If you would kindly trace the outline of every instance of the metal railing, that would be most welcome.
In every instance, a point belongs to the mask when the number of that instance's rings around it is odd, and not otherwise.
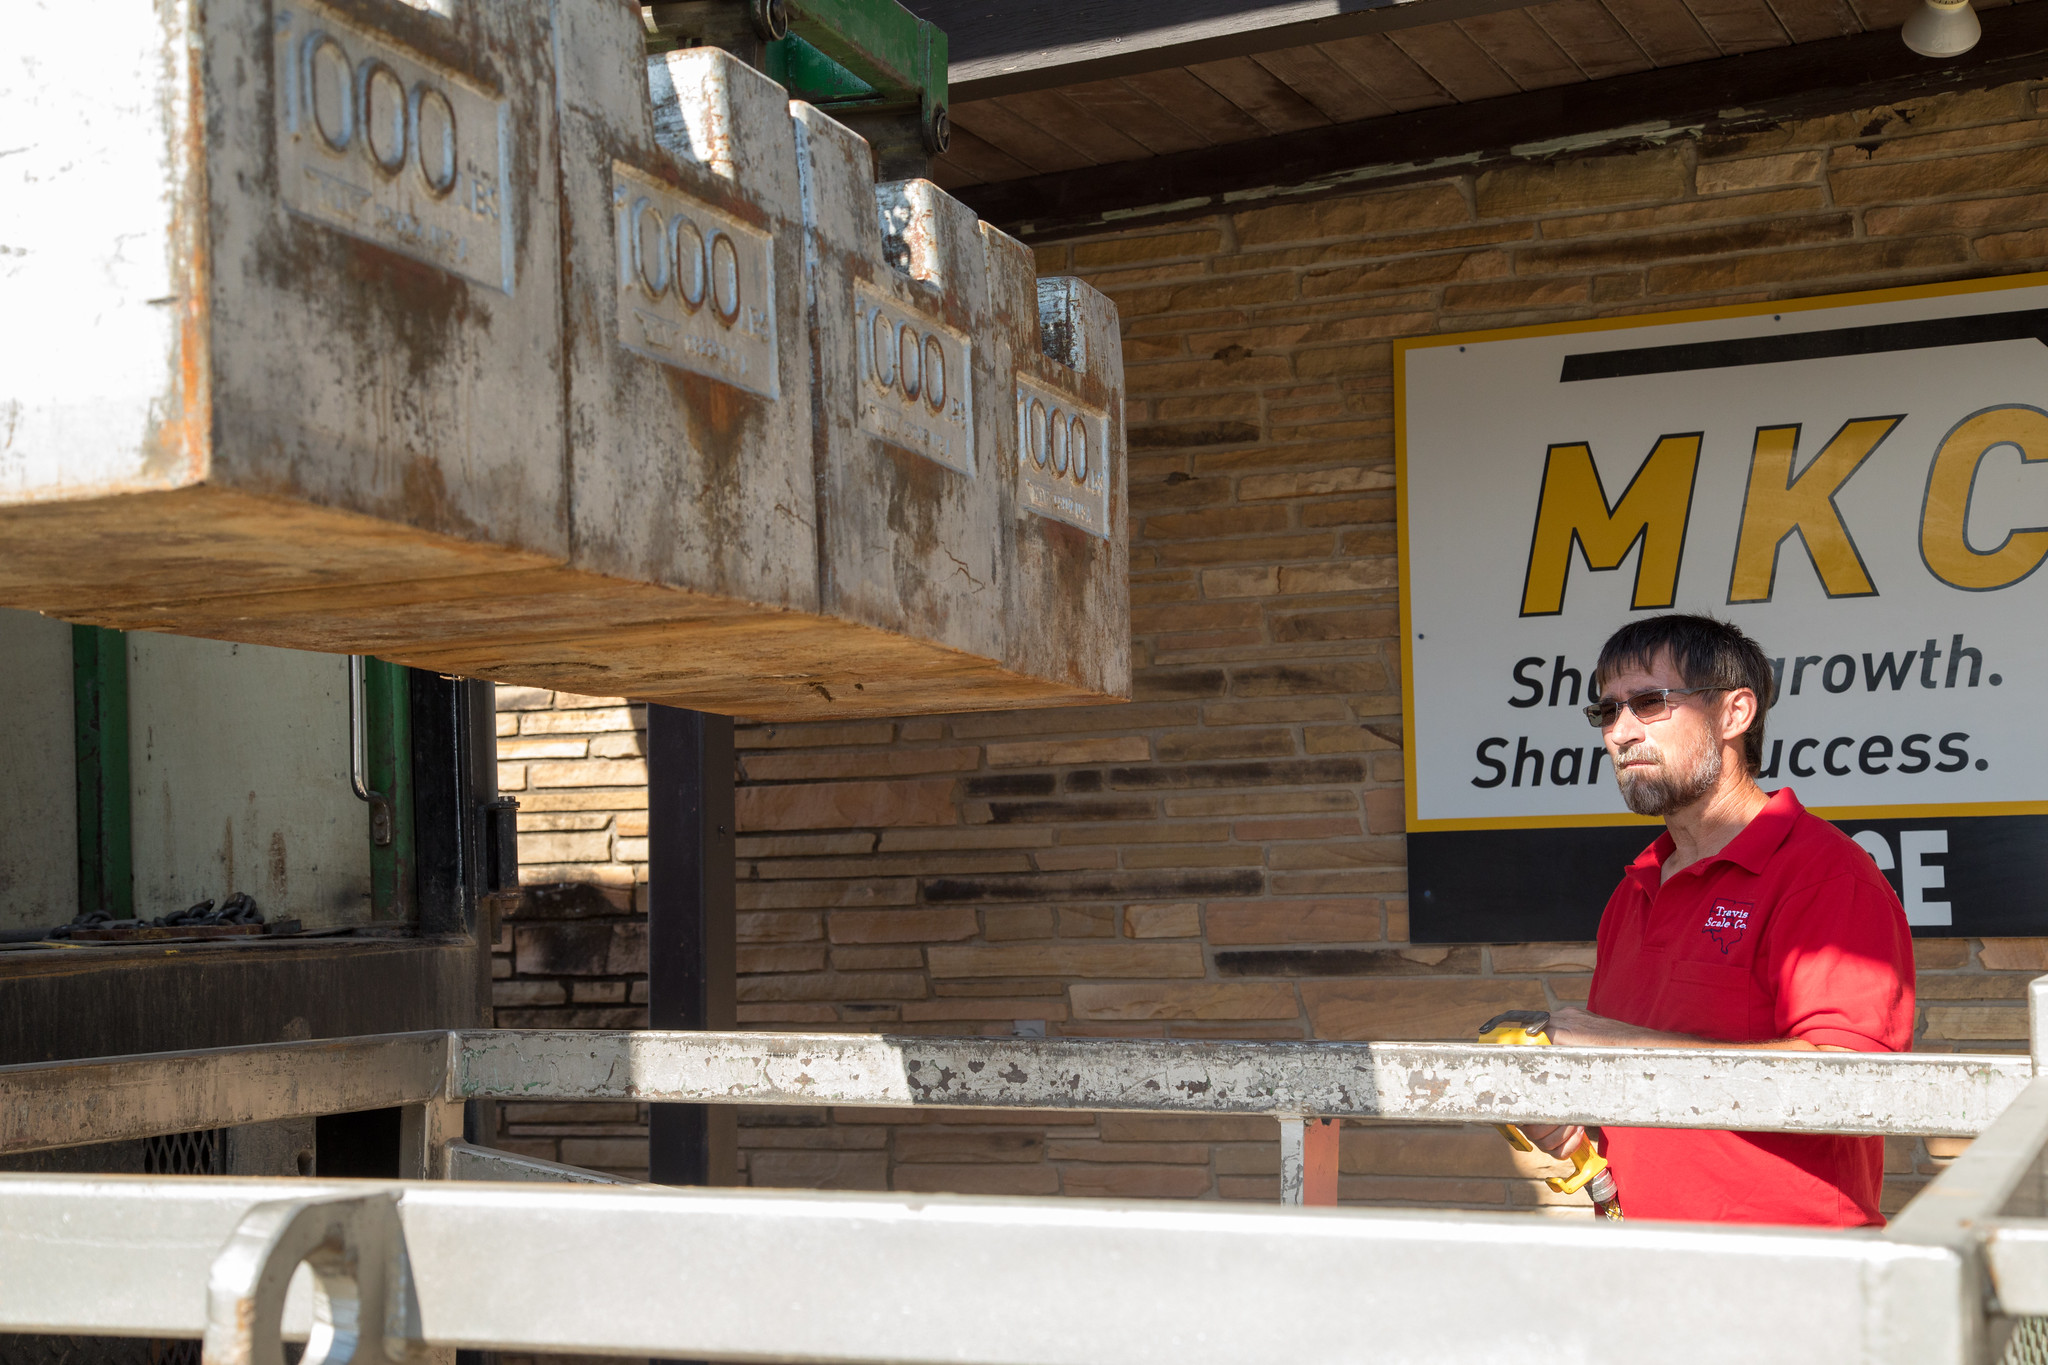
[[[492,1030],[419,1033],[0,1068],[0,1154],[365,1108],[404,1106],[426,1125],[428,1108],[469,1099],[672,1102],[915,1108],[1188,1112],[1271,1115],[1282,1123],[1284,1187],[1295,1202],[1334,1203],[1334,1164],[1323,1189],[1303,1174],[1336,1139],[1336,1124],[1310,1124],[1310,1118],[1500,1123],[1529,1121],[1923,1136],[1975,1135],[1998,1115],[2033,1075],[2030,1058],[2016,1055],[1781,1053],[1734,1050],[1516,1049],[1460,1044],[1183,1042],[1152,1040],[1047,1040],[776,1034]],[[424,1172],[435,1158],[423,1150],[412,1155]]]
[[[452,1348],[818,1361],[1240,1361],[1298,1354],[1457,1363],[1536,1351],[1584,1361],[1974,1362],[1989,1358],[2016,1314],[2048,1314],[2048,1080],[2035,1081],[2048,977],[2034,984],[2035,1057],[1319,1043],[1243,1043],[545,1031],[434,1032],[0,1068],[0,1154],[378,1107],[404,1107],[404,1182],[0,1175],[0,1331],[202,1337],[212,1362],[277,1361],[280,1335],[328,1342],[324,1362],[416,1359]],[[1279,1122],[1289,1202],[1334,1202],[1336,1119],[1594,1123],[1771,1131],[1983,1136],[1880,1234],[1559,1220],[1508,1214],[655,1188],[460,1141],[461,1102],[488,1099],[1267,1114]]]

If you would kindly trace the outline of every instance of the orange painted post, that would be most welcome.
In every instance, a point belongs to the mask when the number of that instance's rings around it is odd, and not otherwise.
[[[1302,1204],[1306,1206],[1335,1206],[1338,1202],[1340,1119],[1317,1118],[1307,1120],[1304,1133],[1303,1156]]]

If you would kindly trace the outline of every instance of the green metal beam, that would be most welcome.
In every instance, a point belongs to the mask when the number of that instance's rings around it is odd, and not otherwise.
[[[944,109],[947,98],[948,45],[945,33],[893,0],[786,0],[791,35],[774,46],[798,41],[813,48],[831,64],[871,90],[871,94],[835,94],[829,82],[813,96],[808,87],[790,85],[791,94],[828,107],[836,103],[857,103],[864,108],[916,108],[926,113]],[[806,69],[801,60],[785,60],[792,76]]]
[[[88,626],[72,627],[77,814],[78,911],[103,911],[115,919],[133,918],[131,803],[129,757],[127,648],[124,633]]]
[[[786,88],[792,96],[824,108],[858,106],[881,108],[890,96],[862,80],[802,37],[793,35],[766,45],[764,67],[766,74]]]

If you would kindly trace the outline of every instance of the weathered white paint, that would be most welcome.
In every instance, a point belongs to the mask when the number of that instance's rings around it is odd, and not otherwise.
[[[368,922],[371,890],[369,815],[350,790],[346,660],[338,656],[136,632],[129,636],[130,747],[135,911],[145,919],[239,891],[252,895],[267,918],[298,918],[308,929]]]
[[[387,1320],[387,1330],[437,1344],[528,1352],[741,1359],[1023,1365],[1228,1365],[1286,1359],[1468,1365],[1532,1356],[1590,1365],[1963,1365],[1984,1322],[1957,1251],[1817,1230],[1572,1223],[1516,1216],[1076,1200],[1055,1201],[784,1191],[569,1189],[548,1186],[0,1176],[1,1329],[195,1336],[205,1325],[208,1286],[247,1285],[264,1269],[275,1294],[299,1246],[268,1260],[229,1240],[259,1210],[272,1228],[323,1218],[313,1200],[396,1200],[396,1232],[360,1220],[349,1232],[359,1263],[403,1257],[418,1303]],[[1560,1305],[1560,1286],[1591,1286],[1585,1306]],[[286,1334],[305,1323],[287,1302]]]
[[[887,626],[900,619],[958,649],[999,658],[1023,676],[1067,669],[1122,685],[1128,674],[1128,632],[1100,629],[1129,615],[1121,477],[1107,471],[1122,458],[1123,383],[1114,311],[1085,283],[1038,281],[1031,253],[927,180],[872,185],[868,145],[825,115],[801,103],[793,105],[803,176],[810,325],[819,350],[816,400],[824,604],[852,619]],[[1090,463],[1117,487],[1093,502],[1093,543],[1048,526],[1043,518],[1077,519],[1026,476],[1017,422],[1019,389],[1027,383],[1069,412],[1078,405],[1095,414]],[[1100,355],[1093,366],[1072,363],[1085,353]]]
[[[673,1102],[871,1107],[1232,1113],[1439,1122],[1574,1122],[1773,1131],[1962,1135],[1981,1133],[2019,1096],[2033,1075],[2029,1059],[2002,1055],[1794,1053],[1675,1049],[1511,1049],[1463,1044],[1211,1043],[1140,1040],[939,1039],[797,1034],[472,1030],[395,1035],[0,1068],[0,1151],[30,1150],[369,1107],[422,1106],[416,1155],[460,1132],[452,1108],[468,1099]]]
[[[0,65],[0,106],[22,147],[9,146],[0,214],[0,312],[39,320],[1,340],[0,503],[205,485],[314,498],[437,531],[469,518],[500,544],[562,547],[554,474],[535,485],[525,475],[559,458],[559,411],[542,384],[556,312],[551,213],[531,207],[553,179],[531,174],[537,146],[525,146],[527,189],[492,198],[514,152],[506,101],[517,102],[529,145],[547,101],[518,84],[497,93],[326,5],[233,0],[207,5],[117,0],[110,42],[83,49],[62,39],[75,12],[53,0],[34,0],[11,19],[23,42]],[[375,169],[368,121],[346,118],[355,93],[328,82],[329,133],[344,149],[312,151],[302,81],[342,60],[378,63],[407,87],[424,79],[448,94],[460,167],[447,192],[434,194],[416,157],[388,175]],[[333,234],[361,237],[503,288],[519,267],[510,257],[514,217],[523,220],[531,301],[471,299],[459,316],[415,296],[409,318],[376,287],[337,288],[349,253]],[[533,20],[534,5],[471,7],[456,44],[479,56]],[[422,459],[438,474],[437,506],[400,511]],[[303,41],[323,31],[337,44],[309,64]],[[74,578],[86,582],[110,566],[79,564]],[[463,220],[489,226],[451,241]],[[425,125],[437,128],[439,104],[427,99]]]
[[[1022,243],[990,228],[983,230],[991,287],[1011,381],[1000,391],[996,431],[1004,478],[1017,481],[1016,567],[1006,614],[1013,624],[1007,647],[1012,666],[1030,674],[1066,661],[1086,673],[1129,679],[1129,635],[1091,631],[1092,622],[1128,617],[1128,491],[1122,339],[1116,309],[1102,293],[1074,278],[1037,279],[1033,254]],[[1030,442],[1030,410],[1018,421],[1020,398],[1032,390],[1063,412],[1081,415],[1089,440],[1087,480],[1072,479],[1072,449],[1065,477],[1055,469],[1044,484]]]
[[[451,1082],[463,1098],[620,1100],[859,1106],[1257,1113],[1440,1122],[1554,1122],[1915,1135],[1975,1134],[1988,1126],[2031,1078],[2031,1062],[2022,1056],[1768,1052],[1700,1049],[1511,1049],[1478,1045],[1406,1043],[1244,1043],[1141,1040],[1043,1040],[770,1034],[493,1030],[461,1033]]]
[[[77,805],[71,638],[70,625],[28,612],[0,610],[0,772],[5,774],[5,809],[0,814],[0,929],[47,928],[71,919],[77,912]]]

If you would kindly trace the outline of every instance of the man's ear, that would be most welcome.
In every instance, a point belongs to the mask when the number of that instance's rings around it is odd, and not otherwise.
[[[1724,742],[1736,740],[1754,725],[1760,714],[1760,708],[1756,692],[1747,688],[1730,690],[1724,697],[1720,719],[1721,736]]]

